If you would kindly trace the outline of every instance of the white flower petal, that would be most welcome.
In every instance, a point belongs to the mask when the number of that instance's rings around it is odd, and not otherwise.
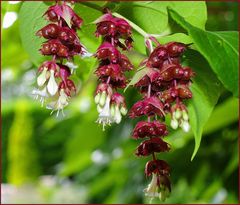
[[[55,111],[57,111],[57,116],[56,114],[57,118],[61,109],[63,117],[64,115],[63,109],[68,105],[69,98],[65,93],[63,89],[61,91],[60,89],[60,94],[58,100],[56,101],[54,101],[50,103],[47,105],[47,109],[51,109],[52,110],[51,114]]]
[[[107,117],[111,116],[110,111],[110,97],[108,96],[105,101],[105,104],[102,111],[99,115],[101,117]],[[101,97],[102,99],[102,96]]]
[[[45,98],[49,97],[48,93],[47,92],[47,88],[45,87],[41,90],[35,88],[34,90],[33,88],[32,95],[35,95],[35,99],[39,99],[37,98],[40,97],[39,101],[40,101],[42,106],[43,106],[45,99]]]
[[[122,115],[126,116],[124,115],[126,115],[128,111],[125,107],[121,107],[120,111]]]
[[[178,121],[176,119],[172,119],[170,124],[173,129],[177,129],[178,127]]]
[[[64,105],[68,105],[68,98],[69,98],[64,91],[65,90],[61,90],[60,93],[59,99],[58,100],[59,104]]]
[[[110,125],[113,121],[114,123],[114,120],[112,116],[111,117],[110,104],[110,96],[107,96],[106,101],[105,99],[105,104],[101,112],[100,113],[98,118],[96,122],[103,125],[103,130],[105,130],[105,126],[108,125]]]
[[[119,106],[116,106],[115,109],[115,115],[114,119],[117,124],[119,124],[120,123],[122,118],[119,108]]]
[[[158,197],[159,195],[158,191],[157,178],[156,174],[154,174],[153,173],[151,182],[145,190],[144,188],[145,196],[152,197]]]
[[[181,126],[184,132],[189,132],[190,130],[190,125],[188,121],[183,121],[183,124],[182,122]]]
[[[188,114],[185,110],[182,112],[183,118],[186,122],[187,120],[188,122],[189,118]]]
[[[102,107],[106,104],[106,98],[107,96],[106,91],[103,91],[101,94],[100,98],[99,103]]]
[[[98,104],[100,100],[100,96],[101,96],[99,92],[95,97],[94,99],[96,104]]]
[[[181,110],[177,109],[174,113],[174,115],[176,119],[180,119],[182,117],[182,113]]]
[[[39,75],[37,79],[37,83],[39,87],[43,86],[47,79],[46,75],[47,73],[47,68],[44,68],[40,75]]]
[[[50,72],[50,77],[47,87],[48,91],[52,96],[55,95],[58,89],[58,86],[55,80],[54,73],[54,72],[52,69]]]
[[[110,110],[111,108],[111,116],[114,117],[115,115],[115,106],[113,105],[112,104]]]
[[[103,109],[100,105],[97,105],[97,109],[98,113],[101,113]]]

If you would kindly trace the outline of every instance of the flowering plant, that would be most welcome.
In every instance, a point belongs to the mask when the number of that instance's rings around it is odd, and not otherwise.
[[[206,5],[202,2],[184,2],[188,7],[182,10],[182,4],[166,2],[133,2],[129,4],[122,2],[107,2],[103,3],[58,1],[55,5],[51,6],[44,4],[45,9],[42,13],[48,22],[35,30],[37,37],[43,37],[46,41],[41,43],[40,53],[45,59],[38,68],[37,87],[31,92],[43,104],[47,101],[47,108],[58,113],[68,105],[71,99],[78,91],[76,84],[73,80],[73,70],[77,67],[72,62],[77,62],[80,68],[81,62],[77,60],[79,56],[88,56],[89,64],[84,62],[80,70],[87,74],[95,90],[92,98],[95,102],[97,110],[96,122],[102,125],[104,131],[107,125],[120,124],[123,118],[131,118],[138,121],[131,121],[135,126],[131,132],[132,138],[140,142],[135,151],[136,157],[150,157],[145,166],[145,175],[152,178],[150,184],[144,189],[145,195],[152,198],[157,197],[164,201],[170,194],[172,187],[170,180],[175,173],[170,171],[170,163],[173,170],[175,165],[170,161],[166,162],[164,156],[171,155],[172,150],[176,149],[173,138],[174,133],[186,136],[194,135],[196,144],[192,158],[193,159],[199,147],[203,130],[221,94],[224,87],[236,96],[238,95],[238,77],[237,65],[238,50],[236,40],[237,34],[229,32],[225,33],[205,31],[206,17]],[[231,63],[222,62],[226,55]],[[87,47],[94,55],[87,53]],[[85,79],[81,75],[83,83],[86,83]],[[39,56],[35,61],[39,63]],[[90,77],[93,72],[95,77]],[[129,97],[131,91],[134,94]],[[98,65],[94,64],[96,60]],[[141,95],[141,99],[137,96]]]

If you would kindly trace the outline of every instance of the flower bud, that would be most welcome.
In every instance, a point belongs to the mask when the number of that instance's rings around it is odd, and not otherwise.
[[[173,129],[177,129],[178,127],[178,121],[176,119],[172,119],[171,122],[171,126]]]
[[[111,105],[111,109],[110,107],[111,111],[111,116],[113,116],[114,118],[115,114],[115,105]]]
[[[119,108],[119,106],[115,106],[115,113],[114,118],[116,123],[119,124],[120,123],[122,118]]]
[[[97,108],[98,113],[101,113],[103,109],[98,103]]]
[[[186,110],[183,110],[182,112],[182,116],[185,121],[188,121],[189,119],[188,112],[187,114]]]
[[[101,106],[105,106],[104,105],[106,101],[106,97],[107,97],[106,91],[103,91],[100,98],[99,103]]]
[[[54,24],[48,24],[48,25],[39,30],[36,34],[36,35],[41,36],[42,36],[47,39],[56,38],[58,37],[59,29],[58,25]]]
[[[181,110],[177,109],[174,113],[174,115],[177,120],[181,118],[182,117],[182,113]]]
[[[98,104],[100,100],[101,94],[99,92],[95,97],[94,99],[96,104]]]
[[[189,122],[188,121],[184,121],[180,124],[182,125],[180,125],[184,132],[189,132],[190,128]]]
[[[122,115],[126,115],[128,111],[129,110],[125,109],[127,108],[122,106],[120,110],[120,111]]]
[[[38,86],[41,86],[39,87],[43,86],[47,79],[47,75],[46,77],[47,72],[47,68],[45,66],[41,74],[38,76],[37,81]]]

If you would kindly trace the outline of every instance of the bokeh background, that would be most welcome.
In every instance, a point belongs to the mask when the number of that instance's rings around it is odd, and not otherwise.
[[[71,105],[65,109],[66,117],[57,118],[32,98],[31,91],[34,86],[36,74],[36,68],[31,62],[21,43],[19,32],[19,23],[18,14],[22,2],[1,2],[2,6],[1,15],[2,19],[1,30],[2,35],[1,50],[1,100],[2,130],[2,203],[149,203],[148,199],[144,198],[142,190],[146,187],[150,180],[144,177],[144,167],[147,160],[136,158],[133,153],[139,142],[131,139],[130,134],[136,122],[126,118],[117,126],[113,125],[104,132],[95,122],[97,118],[97,112],[93,100],[93,95],[97,80],[93,77],[80,81],[80,92],[72,101]],[[194,148],[194,138],[192,134],[184,134],[180,131],[174,132],[169,138],[173,148],[171,152],[163,156],[168,161],[172,168],[171,178],[173,186],[171,197],[164,203],[238,203],[238,100],[233,98],[230,93],[224,91],[204,130],[201,146],[195,158],[191,163],[190,159]],[[207,2],[208,12],[207,30],[221,31],[226,30],[238,30],[238,6],[236,2]],[[134,89],[129,89],[126,94],[128,100],[127,104],[132,105],[138,98]],[[138,60],[132,56],[134,62]]]

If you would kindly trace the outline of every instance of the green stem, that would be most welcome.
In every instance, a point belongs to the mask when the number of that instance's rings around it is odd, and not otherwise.
[[[90,2],[79,2],[79,3],[88,7],[92,8],[101,12],[103,12],[103,8],[100,6]]]
[[[123,16],[118,13],[115,12],[111,14],[117,17],[125,19],[131,26],[131,27],[144,37],[147,38],[149,37],[149,34],[147,33],[141,28],[134,23],[127,19]]]

